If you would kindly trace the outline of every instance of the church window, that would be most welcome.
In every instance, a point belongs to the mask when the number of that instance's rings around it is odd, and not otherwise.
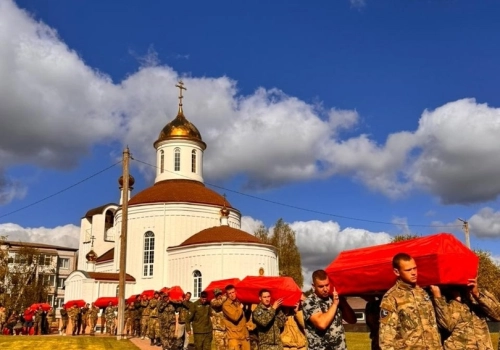
[[[180,148],[175,148],[174,153],[174,170],[176,171],[180,171]]]
[[[199,298],[202,291],[202,275],[200,271],[199,270],[195,270],[193,273],[193,279],[194,283],[193,290],[193,297],[195,298]]]
[[[163,173],[164,171],[164,152],[165,151],[161,150],[160,155],[160,172]]]
[[[155,239],[153,231],[147,231],[144,236],[144,244],[143,273],[143,277],[152,277],[153,275],[154,255],[154,251]]]
[[[105,231],[106,231],[112,227],[114,226],[114,214],[111,210],[107,210],[105,214]]]
[[[192,150],[192,172],[195,173],[196,173],[196,150]]]

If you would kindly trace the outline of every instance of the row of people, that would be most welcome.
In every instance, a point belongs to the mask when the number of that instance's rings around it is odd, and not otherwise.
[[[49,317],[52,313],[52,309],[47,311],[43,310],[40,306],[36,309],[28,308],[23,312],[12,311],[8,317],[5,308],[0,303],[0,329],[8,331],[4,334],[13,335],[38,335],[49,334]]]

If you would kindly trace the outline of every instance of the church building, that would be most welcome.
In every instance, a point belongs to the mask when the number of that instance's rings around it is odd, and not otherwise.
[[[129,177],[127,247],[125,297],[153,289],[158,290],[164,287],[180,286],[185,292],[190,291],[195,299],[211,281],[232,278],[243,278],[248,275],[278,276],[278,260],[275,248],[262,242],[254,236],[241,230],[241,213],[228,202],[225,197],[205,186],[203,178],[203,155],[207,146],[198,130],[184,115],[182,101],[184,88],[182,81],[176,86],[180,89],[178,113],[176,117],[162,129],[154,145],[156,153],[156,177],[153,185],[133,195],[134,177]],[[91,302],[100,297],[117,296],[122,218],[122,194],[118,203],[109,203],[89,210],[81,220],[78,267],[65,281],[65,301],[80,299]],[[123,178],[119,178],[120,191],[123,192]]]

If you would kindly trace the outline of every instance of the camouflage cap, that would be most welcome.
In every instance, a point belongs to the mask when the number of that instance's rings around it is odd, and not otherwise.
[[[214,295],[217,296],[221,294],[222,294],[222,293],[221,289],[217,288],[215,289],[214,290]]]

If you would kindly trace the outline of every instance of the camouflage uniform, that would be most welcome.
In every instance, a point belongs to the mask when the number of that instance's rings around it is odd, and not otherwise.
[[[134,315],[133,334],[135,336],[140,337],[141,333],[141,322],[142,312],[141,301],[137,298],[134,302],[134,307],[135,311]]]
[[[267,307],[260,303],[252,313],[252,317],[253,321],[256,325],[256,329],[258,334],[259,350],[283,350],[283,345],[281,339],[281,329],[283,328],[287,318],[281,309],[275,310],[272,306]]]
[[[189,308],[192,302],[188,301],[184,301],[178,305],[176,310],[178,314],[178,329],[176,337],[176,343],[175,347],[180,350],[184,349],[187,350],[189,343],[189,336],[190,335],[186,334],[192,330],[187,328],[189,325],[188,319],[189,315]]]
[[[60,334],[65,334],[66,332],[69,318],[67,310],[65,308],[61,308],[60,310],[61,322]]]
[[[133,306],[134,305],[130,305],[126,307],[124,313],[124,321],[125,319],[124,326],[126,335],[128,336],[131,334],[133,323],[133,321],[135,310]]]
[[[149,310],[148,336],[151,340],[152,344],[157,338],[160,338],[160,326],[158,318],[158,300],[156,299],[151,299],[148,306]]]
[[[486,317],[488,316],[497,321],[500,319],[500,305],[490,293],[486,292],[481,292],[477,301],[472,299],[459,302],[453,299],[447,304],[444,298],[435,298],[436,316],[439,325],[451,333],[444,343],[444,349],[449,350],[470,349],[493,350],[493,346],[486,321]]]
[[[216,350],[227,350],[226,328],[224,320],[224,315],[222,311],[222,305],[226,299],[224,295],[222,298],[216,298],[211,300],[212,314],[213,336],[214,341]]]
[[[244,312],[246,320],[246,325],[249,335],[250,350],[258,350],[259,348],[259,339],[256,325],[253,321],[252,316],[252,312],[256,309],[257,305],[258,304],[246,304],[244,307]]]
[[[37,310],[35,313],[34,318],[34,329],[35,333],[33,334],[38,335],[38,334],[42,335],[42,312],[41,310]]]
[[[160,300],[158,304],[159,319],[160,327],[160,335],[162,347],[165,350],[169,350],[173,348],[175,343],[176,319],[175,308],[171,302],[163,300]]]
[[[379,338],[379,344],[381,349],[402,349],[427,350],[442,349],[440,335],[438,329],[433,305],[428,294],[423,289],[418,286],[413,287],[398,279],[396,283],[384,296],[381,303]]]
[[[82,334],[85,334],[85,331],[88,325],[88,314],[89,308],[87,307],[83,307],[81,310],[81,326]]]
[[[144,338],[147,334],[147,330],[149,321],[149,317],[150,309],[148,308],[149,302],[149,300],[145,299],[141,301],[141,306],[142,310],[141,315],[141,337]]]
[[[68,313],[72,323],[72,334],[74,335],[77,333],[78,329],[78,319],[80,311],[80,309],[75,306],[73,308],[72,306],[68,312]]]
[[[106,333],[109,334],[114,335],[115,327],[115,317],[116,319],[115,312],[116,308],[113,306],[107,306],[104,312],[106,321]]]
[[[89,325],[90,329],[89,331],[90,335],[95,335],[95,329],[98,318],[99,310],[100,309],[95,306],[91,306],[89,309],[88,314]]]
[[[328,328],[324,330],[317,329],[313,324],[310,319],[313,315],[320,312],[324,313],[328,311],[333,304],[333,299],[329,297],[325,299],[319,297],[313,292],[303,303],[303,310],[306,328],[306,335],[310,349],[320,350],[325,349],[336,349],[343,350],[347,349],[346,342],[345,333],[342,321],[342,313],[339,307],[337,309],[332,322]]]

